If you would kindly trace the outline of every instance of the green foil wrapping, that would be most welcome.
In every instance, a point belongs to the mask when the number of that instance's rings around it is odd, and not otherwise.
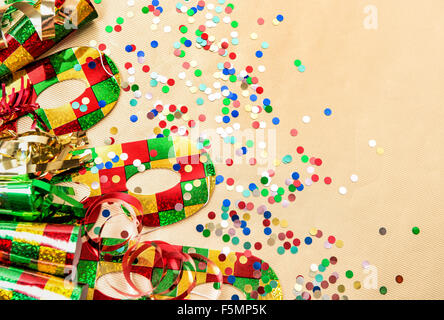
[[[72,197],[74,191],[72,188],[57,186],[35,179],[31,180],[24,176],[9,177],[9,180],[0,180],[0,216],[4,215],[26,221],[41,221],[59,212],[73,213],[77,217],[83,217],[84,213],[83,205]]]

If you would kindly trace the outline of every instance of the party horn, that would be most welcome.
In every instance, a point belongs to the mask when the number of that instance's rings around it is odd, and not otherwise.
[[[54,276],[41,273],[28,271],[17,268],[0,265],[0,300],[81,300],[85,298],[86,290],[86,286],[80,284],[76,284],[65,279]]]

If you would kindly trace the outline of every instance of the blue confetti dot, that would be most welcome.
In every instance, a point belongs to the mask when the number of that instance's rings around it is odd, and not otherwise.
[[[272,119],[272,122],[274,125],[278,125],[280,123],[280,119],[276,117]]]
[[[230,274],[227,278],[228,283],[233,284],[234,284],[235,280],[236,280],[235,276],[231,275]]]
[[[135,115],[131,115],[130,119],[131,123],[132,121],[133,123],[138,121],[138,117]]]
[[[153,48],[157,48],[158,46],[158,42],[154,40],[151,42],[151,47]]]
[[[269,211],[265,211],[264,214],[264,218],[268,219],[271,218],[271,212]]]
[[[330,108],[326,108],[324,111],[324,113],[326,116],[330,116],[332,114],[332,110]]]
[[[97,68],[96,67],[96,63],[93,61],[92,61],[88,63],[88,67],[91,69]]]
[[[173,169],[176,171],[179,171],[181,169],[181,165],[178,163],[177,163],[173,165]]]
[[[223,206],[228,207],[231,205],[231,201],[228,199],[224,199],[223,202]]]
[[[256,270],[260,270],[261,266],[261,263],[257,261],[253,263],[253,268]]]
[[[104,100],[100,100],[98,103],[100,108],[102,108],[106,106],[106,101]]]
[[[131,45],[127,45],[125,48],[126,52],[132,52],[133,51],[133,47]]]
[[[113,163],[109,161],[108,160],[105,164],[105,168],[107,169],[111,169],[113,167]]]
[[[231,113],[231,115],[235,118],[237,118],[239,116],[239,112],[237,110],[233,110]]]
[[[249,185],[249,190],[252,191],[253,191],[257,188],[256,184],[252,183]]]
[[[138,51],[137,54],[138,57],[144,57],[145,55],[144,51]]]
[[[294,180],[298,180],[300,176],[298,172],[294,172],[292,173],[292,177]]]
[[[196,228],[197,232],[202,232],[204,230],[204,226],[201,224],[197,225]]]
[[[257,58],[259,58],[263,57],[263,52],[259,50],[255,52],[257,53],[255,54]]]
[[[219,184],[223,182],[224,181],[224,177],[222,175],[218,175],[217,177],[216,175],[216,184]]]
[[[310,237],[306,237],[304,240],[305,244],[310,245],[312,242],[312,238]]]
[[[106,218],[110,216],[110,211],[106,209],[102,211],[102,216]]]
[[[267,98],[263,100],[263,104],[266,106],[269,106],[271,103],[270,99]]]
[[[243,230],[244,235],[249,235],[251,232],[249,228],[247,227],[246,226]]]
[[[284,19],[283,15],[279,14],[280,15],[277,15],[276,19],[280,22],[282,22]]]
[[[231,119],[230,118],[229,116],[224,116],[223,119],[224,124],[225,123],[229,123]]]
[[[238,295],[237,294],[233,294],[235,295],[232,295],[231,300],[239,300],[240,299]]]
[[[266,235],[270,235],[272,233],[272,229],[270,227],[266,227],[265,229],[264,227],[264,234]]]

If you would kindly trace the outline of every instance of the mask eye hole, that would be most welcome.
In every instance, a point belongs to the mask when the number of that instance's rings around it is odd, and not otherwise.
[[[181,178],[180,174],[172,170],[158,168],[160,169],[149,169],[142,172],[137,173],[130,178],[127,182],[127,186],[128,190],[136,194],[145,195],[152,195],[164,191],[168,190],[176,185],[180,182]]]
[[[86,82],[78,79],[72,79],[70,80],[66,80],[55,84],[49,87],[39,94],[36,101],[43,109],[53,109],[61,106],[71,102],[76,99],[84,93],[87,88]]]

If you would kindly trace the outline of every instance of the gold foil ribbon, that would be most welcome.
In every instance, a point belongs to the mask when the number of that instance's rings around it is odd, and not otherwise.
[[[1,23],[5,14],[10,7],[14,7],[19,11],[18,15],[14,17],[14,21],[19,21],[25,16],[29,18],[41,40],[46,40],[54,38],[56,34],[55,31],[55,24],[59,24],[63,25],[67,20],[72,19],[76,12],[77,6],[80,0],[66,0],[59,11],[57,17],[56,14],[55,0],[38,0],[35,5],[33,5],[24,1],[13,3],[0,7],[0,23]],[[0,41],[0,50],[8,47],[5,36],[15,23],[11,23],[9,27],[4,30],[0,28],[0,32],[1,36]]]
[[[80,156],[71,155],[70,151],[74,149],[78,149],[88,145],[88,140],[84,131],[78,132],[57,137],[44,132],[33,131],[16,135],[8,139],[0,139],[0,175],[5,177],[26,174],[59,173],[66,170],[80,166],[92,158],[92,154],[83,154]]]

